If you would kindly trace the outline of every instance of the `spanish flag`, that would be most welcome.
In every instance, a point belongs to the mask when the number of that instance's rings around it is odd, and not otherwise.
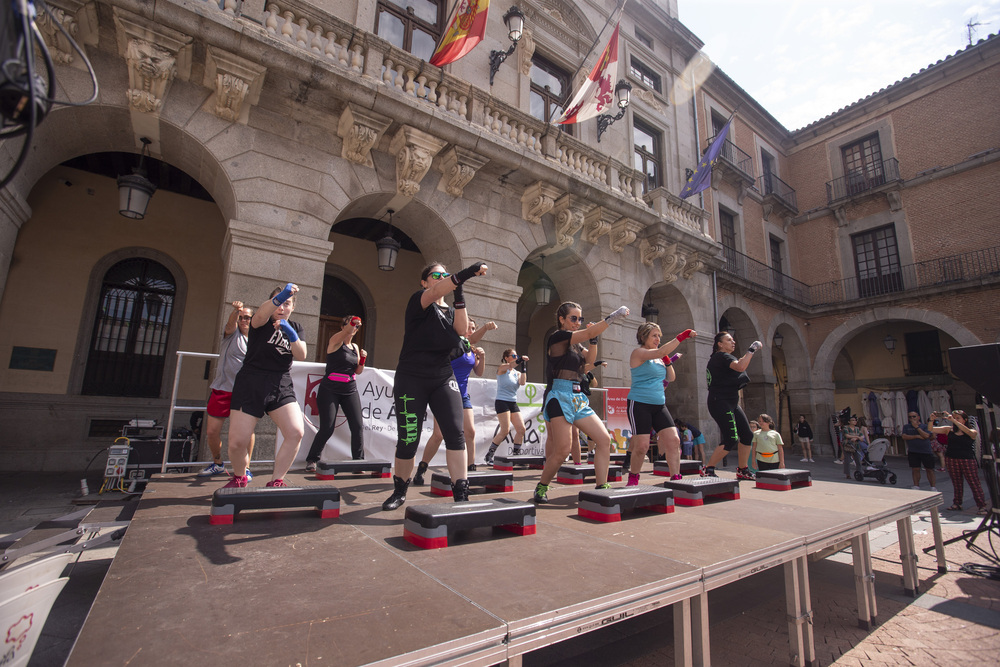
[[[484,37],[487,23],[489,0],[457,0],[447,28],[429,62],[440,67],[456,61],[471,51]]]

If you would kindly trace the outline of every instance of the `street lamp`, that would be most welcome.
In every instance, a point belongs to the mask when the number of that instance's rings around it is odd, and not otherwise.
[[[511,42],[510,46],[506,52],[496,50],[492,50],[490,54],[490,85],[492,86],[494,81],[494,77],[500,66],[514,51],[519,41],[523,34],[524,20],[524,13],[515,5],[510,7],[503,17],[503,21],[508,29],[508,37]]]
[[[615,116],[605,114],[598,117],[598,143],[601,139],[601,136],[607,129],[612,124],[623,117],[626,109],[629,105],[630,101],[630,93],[632,86],[625,79],[620,79],[615,87],[615,94],[620,112]]]
[[[888,351],[892,354],[896,346],[897,341],[891,334],[887,334],[883,340],[883,343]]]
[[[132,169],[132,174],[119,176],[117,180],[119,191],[119,212],[122,216],[132,219],[140,220],[144,218],[149,201],[157,188],[147,177],[147,173],[144,166],[144,159],[147,154],[151,140],[145,137],[139,138],[143,145],[138,166]]]
[[[775,332],[773,339],[773,343],[776,348],[781,349],[783,342],[783,336],[779,332]]]
[[[392,216],[395,210],[389,209],[387,212],[389,216],[389,226],[385,236],[376,242],[378,265],[378,269],[386,271],[390,271],[394,270],[397,255],[401,245],[392,235]]]
[[[535,295],[536,303],[540,306],[545,306],[550,304],[552,292],[555,286],[552,282],[543,275],[536,280],[533,286]]]

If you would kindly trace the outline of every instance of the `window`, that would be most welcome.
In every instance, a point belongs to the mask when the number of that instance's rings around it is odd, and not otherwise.
[[[658,93],[661,93],[661,77],[651,69],[635,58],[633,56],[630,60],[630,76],[634,79],[641,82],[644,86]]]
[[[842,148],[843,163],[846,180],[847,193],[851,195],[866,191],[883,184],[885,180],[879,137],[877,133]]]
[[[86,395],[148,397],[159,397],[175,293],[174,276],[161,264],[147,258],[135,258],[119,262],[110,268],[104,276],[85,370],[82,393]]]
[[[725,118],[720,117],[713,113],[711,117],[712,124],[713,130],[713,137],[718,136],[721,132],[727,122]]]
[[[774,157],[769,154],[762,149],[761,152],[761,160],[763,176],[762,181],[764,195],[771,194],[774,190],[774,185],[771,177],[774,171]]]
[[[643,172],[645,176],[643,188],[644,193],[663,185],[661,159],[661,134],[653,128],[638,119],[633,119],[634,168]]]
[[[443,15],[442,0],[378,0],[375,33],[394,45],[424,60],[430,60],[442,31]]]
[[[858,297],[862,298],[899,291],[903,289],[902,276],[894,227],[891,225],[852,236],[858,282]]]
[[[731,273],[738,273],[739,264],[736,252],[736,238],[735,219],[734,215],[720,208],[719,210],[720,230],[720,240],[723,246],[723,255],[726,262],[726,269]]]
[[[530,115],[545,122],[550,122],[561,115],[570,92],[569,79],[569,74],[543,57],[536,55],[532,57],[532,66],[530,76]],[[561,129],[571,134],[571,125],[561,125]]]
[[[644,45],[647,49],[653,50],[654,48],[653,39],[641,31],[637,27],[635,30],[635,35],[638,41]]]
[[[772,284],[774,289],[779,293],[783,291],[783,262],[782,257],[783,241],[771,235],[769,239],[772,274]]]

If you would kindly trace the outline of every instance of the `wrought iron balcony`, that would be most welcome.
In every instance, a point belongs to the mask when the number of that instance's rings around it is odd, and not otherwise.
[[[742,180],[752,185],[756,180],[752,174],[753,169],[751,156],[737,147],[733,142],[726,140],[719,154],[719,162],[716,168],[720,167],[724,177],[729,177],[729,180]],[[708,140],[709,146],[715,140],[715,136]]]
[[[842,177],[826,183],[828,205],[838,201],[861,196],[874,191],[889,183],[900,181],[898,159],[891,158],[863,170],[855,170]]]
[[[773,173],[766,173],[758,179],[757,188],[764,198],[763,204],[782,207],[789,215],[798,215],[796,191]]]
[[[957,284],[963,282],[989,280],[1000,282],[1000,245],[991,248],[900,266],[897,272],[860,278],[856,276],[814,285],[807,285],[735,250],[724,247],[722,274],[736,283],[778,296],[807,308],[838,305],[861,299],[887,297],[908,291]]]

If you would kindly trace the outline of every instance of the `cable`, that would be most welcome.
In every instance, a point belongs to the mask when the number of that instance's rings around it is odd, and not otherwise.
[[[99,86],[94,68],[82,49],[56,18],[44,0],[35,0],[46,13],[53,23],[66,38],[72,47],[80,56],[87,68],[92,81],[93,92],[91,97],[83,102],[60,101],[53,99],[46,99],[49,103],[74,107],[85,106],[96,101],[99,93]],[[49,61],[51,60],[37,27],[32,23],[33,28],[41,49]]]

